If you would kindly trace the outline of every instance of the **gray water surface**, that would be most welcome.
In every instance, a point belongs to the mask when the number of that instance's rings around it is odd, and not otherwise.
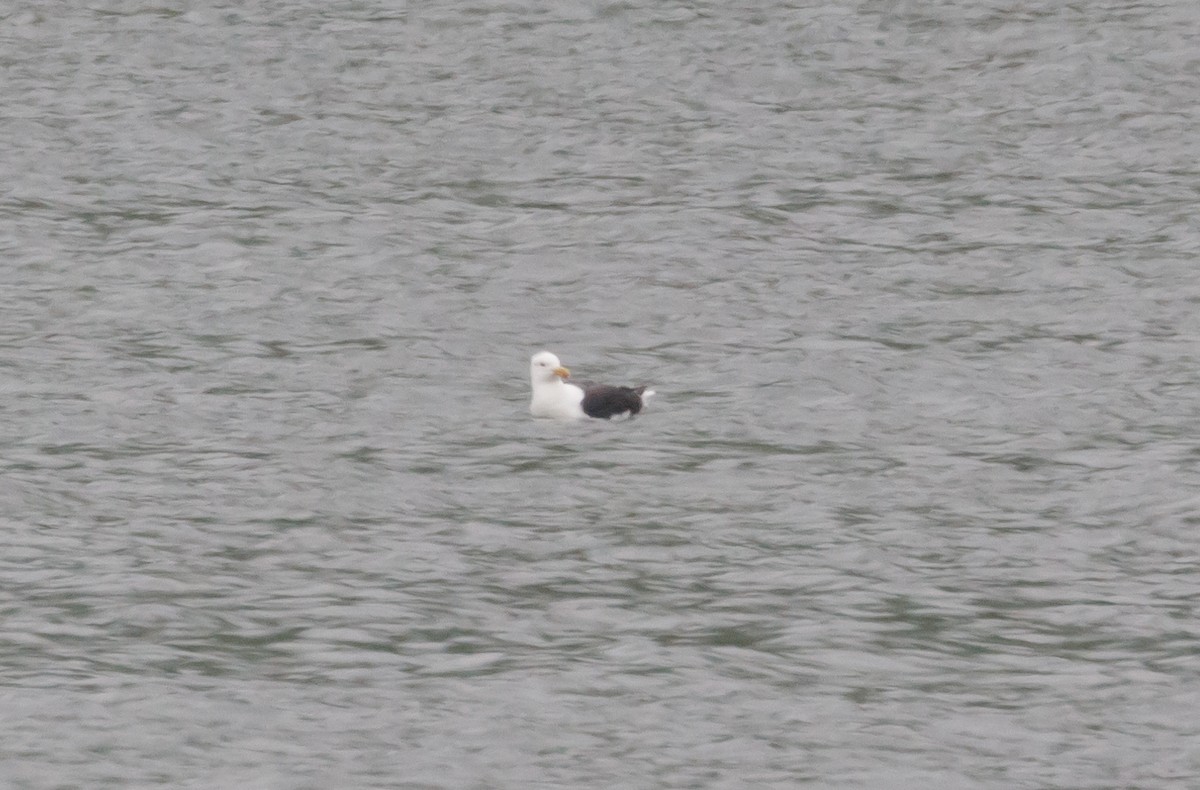
[[[0,784],[5,788],[947,788],[1192,788],[1200,771],[1200,426],[1199,6],[1189,0],[1150,2],[513,3],[261,2],[209,5],[132,1],[35,5],[0,18],[0,614]],[[528,417],[528,355],[546,347],[584,378],[653,386],[660,394],[637,420],[562,425]]]

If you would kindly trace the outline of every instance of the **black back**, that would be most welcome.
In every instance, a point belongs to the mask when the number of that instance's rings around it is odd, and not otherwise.
[[[584,385],[583,410],[588,417],[606,419],[626,413],[638,414],[643,406],[641,396],[647,387],[643,386],[634,388],[621,386],[599,385],[589,383]]]

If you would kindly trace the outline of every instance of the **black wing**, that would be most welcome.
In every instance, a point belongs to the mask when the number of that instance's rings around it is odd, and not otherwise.
[[[634,388],[618,386],[587,384],[584,388],[584,397],[582,403],[583,412],[590,417],[606,419],[626,413],[638,414],[643,406],[641,395],[647,387],[643,386]]]

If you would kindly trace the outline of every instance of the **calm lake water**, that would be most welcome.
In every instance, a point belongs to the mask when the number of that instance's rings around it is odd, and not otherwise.
[[[0,785],[17,790],[59,788],[914,788],[1189,788],[1200,774],[1200,102],[1200,6],[1191,0],[1067,2],[443,2],[430,7],[377,0],[222,3],[109,1],[30,5],[0,18],[0,249]],[[652,385],[660,394],[637,420],[562,425],[528,417],[528,356],[544,347],[585,378]]]

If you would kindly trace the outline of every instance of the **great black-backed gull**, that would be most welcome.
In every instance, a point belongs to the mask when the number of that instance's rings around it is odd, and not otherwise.
[[[535,417],[562,419],[580,419],[586,417],[605,419],[617,416],[638,414],[655,392],[643,386],[633,387],[602,385],[583,382],[579,385],[564,381],[571,375],[554,353],[543,351],[531,357],[530,372],[532,388],[531,414]]]

